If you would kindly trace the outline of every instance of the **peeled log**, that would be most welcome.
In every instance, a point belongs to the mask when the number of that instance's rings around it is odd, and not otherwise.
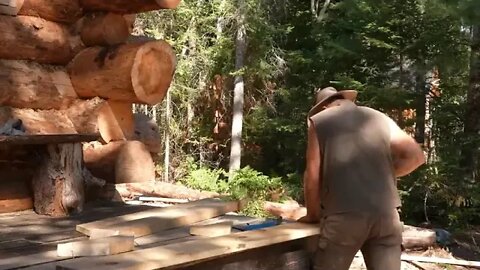
[[[120,151],[115,164],[115,183],[134,183],[151,181],[155,181],[155,165],[151,155],[146,146],[142,142],[136,141],[127,141]]]
[[[31,109],[20,109],[8,107],[0,107],[0,127],[13,118],[22,120],[22,124],[25,129],[25,133],[33,135],[36,134],[75,134],[77,133],[73,124],[63,111],[53,110],[40,110],[36,111]]]
[[[72,85],[69,77],[63,67],[57,66],[42,65],[37,63],[17,60],[0,60],[0,105],[5,105],[20,108],[43,109],[66,109],[74,100],[78,98]]]
[[[1,34],[0,59],[17,60],[32,60],[40,63],[65,65],[71,61],[81,46],[79,39],[71,35],[66,26],[35,17],[27,16],[19,16],[15,17],[0,15],[0,24]]]
[[[163,9],[173,9],[177,7],[181,0],[137,0],[133,1],[129,0],[81,0],[81,3],[85,10],[102,11],[106,11],[123,14],[130,14],[139,13],[156,10]]]
[[[113,140],[124,140],[133,133],[134,126],[133,121],[133,113],[131,110],[131,104],[120,104],[117,102],[104,100],[100,98],[95,98],[91,99],[78,101],[69,107],[66,113],[73,123],[77,132],[81,134],[100,134],[101,138],[106,142],[109,142]]]
[[[133,103],[144,103],[152,105],[156,104],[162,101],[171,83],[175,69],[176,64],[176,60],[174,52],[170,45],[164,41],[156,41],[143,43],[127,44],[114,47],[105,48],[101,47],[91,47],[84,50],[77,55],[69,65],[68,70],[75,90],[78,95],[85,98],[97,96],[112,100],[123,101]]]
[[[81,17],[82,13],[82,9],[80,5],[78,0],[47,0],[49,1],[41,0],[20,0],[17,2],[24,2],[19,11],[17,15],[24,15],[38,17],[45,19],[49,21],[64,23],[69,24],[73,23]]]
[[[135,15],[124,15],[112,13],[89,13],[83,20],[81,30],[81,39],[86,46],[106,46],[115,45],[123,43],[128,39],[133,28],[133,24],[135,20]]]
[[[99,142],[85,144],[83,149],[85,165],[94,176],[105,180],[109,183],[142,182],[150,180],[155,177],[154,164],[150,154],[143,143],[136,141],[114,141],[102,146]]]

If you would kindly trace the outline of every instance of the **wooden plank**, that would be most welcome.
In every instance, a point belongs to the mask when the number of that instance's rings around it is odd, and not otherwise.
[[[102,220],[77,225],[76,230],[89,236],[92,229],[105,228],[112,230],[117,230],[122,234],[128,235],[133,234],[137,237],[154,233],[159,231],[191,224],[203,220],[219,216],[229,212],[238,211],[238,201],[226,201],[219,199],[207,199],[170,207],[153,209],[140,212]]]
[[[209,237],[214,237],[226,235],[230,234],[232,230],[233,221],[225,221],[221,222],[218,222],[209,224],[195,225],[191,226],[190,229],[190,234],[193,235]]]
[[[212,238],[195,240],[137,251],[111,256],[92,259],[81,258],[63,262],[57,263],[57,269],[121,269],[132,270],[155,269],[175,266],[219,257],[229,255],[248,250],[304,238],[319,234],[319,227],[316,225],[311,225],[300,223],[289,223],[261,230],[244,232]]]
[[[57,255],[61,257],[68,257],[91,256],[100,256],[113,255],[130,251],[134,249],[134,236],[115,235],[113,236],[95,239],[90,239],[72,242],[57,244]]]
[[[51,135],[30,135],[8,136],[0,136],[0,144],[17,144],[21,145],[38,144],[53,144],[66,143],[85,142],[94,141],[99,139],[99,135],[92,134],[88,135],[80,134],[53,134]]]

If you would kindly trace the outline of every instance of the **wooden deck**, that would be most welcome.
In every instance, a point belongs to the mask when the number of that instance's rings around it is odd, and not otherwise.
[[[135,213],[156,208],[149,206],[126,205],[121,203],[98,203],[94,205],[89,205],[87,209],[79,215],[66,218],[53,218],[37,215],[32,210],[0,215],[0,270],[9,269],[58,269],[59,264],[72,262],[74,266],[94,260],[105,260],[108,256],[82,258],[78,259],[58,257],[56,253],[57,243],[68,242],[84,239],[88,237],[76,231],[75,227],[79,224],[127,214]],[[238,252],[233,257],[228,251],[223,255],[217,253],[214,260],[200,259],[182,263],[171,267],[158,267],[158,269],[287,269],[291,270],[300,269],[305,269],[306,264],[305,255],[302,251],[305,242],[301,239],[294,241],[284,241],[288,244],[280,244],[251,249]],[[195,240],[202,238],[189,235],[189,226],[185,226],[135,238],[135,251],[125,253],[119,255],[134,256],[138,255],[143,256],[142,250],[146,250],[145,254],[156,251],[161,258],[162,246],[174,247],[176,243],[185,243],[195,248]],[[217,220],[230,220],[234,223],[243,223],[255,220],[244,216],[226,214],[200,223],[211,222]],[[234,230],[232,236],[239,231]]]

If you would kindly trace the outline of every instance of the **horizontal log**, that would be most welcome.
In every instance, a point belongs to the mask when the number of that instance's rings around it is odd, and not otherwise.
[[[90,13],[85,16],[82,21],[80,34],[83,42],[86,46],[106,46],[117,45],[125,42],[129,37],[133,29],[133,25],[135,21],[135,15],[133,14],[124,15],[113,13],[94,12],[96,13]]]
[[[59,66],[42,65],[34,62],[17,60],[0,60],[0,105],[9,106],[20,108],[43,109],[65,109],[78,98],[68,75],[63,67]]]
[[[45,134],[77,134],[73,123],[63,111],[55,110],[40,110],[36,111],[31,109],[22,109],[7,107],[0,107],[0,127],[4,125],[8,121],[13,118],[20,119],[27,135]]]
[[[24,2],[20,4],[20,9],[17,15],[24,15],[38,17],[51,21],[69,24],[73,23],[79,19],[82,14],[82,9],[80,5],[78,0],[47,0],[49,1],[41,0],[18,0],[18,2]]]
[[[17,60],[32,60],[40,63],[65,65],[69,63],[74,56],[82,46],[79,38],[71,35],[66,26],[35,17],[27,16],[20,16],[14,17],[10,16],[0,15],[0,26],[2,38],[2,44],[0,47],[0,59]]]
[[[144,103],[153,105],[162,101],[169,87],[172,80],[176,65],[176,58],[173,50],[167,42],[163,41],[156,41],[152,42],[127,44],[107,48],[101,47],[91,47],[84,50],[79,53],[68,66],[68,70],[76,93],[81,97],[87,98],[97,96],[111,100],[122,101],[133,103]]]
[[[155,196],[179,199],[187,199],[192,201],[202,199],[208,198],[212,198],[220,196],[218,193],[195,190],[184,186],[175,184],[158,181],[149,181],[151,182],[140,183],[136,183],[118,184],[114,187],[121,196],[126,198],[130,197],[134,197],[140,195],[151,196]]]
[[[130,14],[139,13],[156,10],[163,9],[173,9],[177,7],[182,0],[137,0],[133,1],[129,0],[81,0],[81,4],[86,10],[101,11],[105,11],[117,13],[122,14]]]

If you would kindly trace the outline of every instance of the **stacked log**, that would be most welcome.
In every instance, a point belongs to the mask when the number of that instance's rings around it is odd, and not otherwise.
[[[27,174],[18,182],[27,183],[33,182],[35,195],[30,185],[19,185],[15,190],[24,206],[13,207],[10,199],[0,192],[0,212],[10,209],[21,210],[33,206],[38,213],[58,216],[81,210],[84,199],[82,185],[86,180],[84,165],[92,171],[93,177],[106,178],[109,182],[118,183],[151,181],[156,177],[152,156],[160,151],[158,126],[148,118],[135,116],[132,111],[133,104],[144,104],[155,105],[162,102],[171,83],[176,66],[175,53],[166,41],[145,38],[136,42],[129,42],[137,13],[161,9],[171,9],[177,7],[179,0],[0,0],[0,29],[1,34],[0,59],[0,127],[20,123],[21,127],[16,135],[98,135],[97,148],[75,144],[51,144],[30,150],[44,155],[48,161],[28,163],[37,165],[33,174]],[[0,175],[7,175],[4,168],[11,168],[8,158],[4,158],[0,171]],[[69,177],[54,177],[52,168],[61,170],[61,174]],[[0,182],[0,190],[6,190],[6,185],[2,178]],[[25,193],[43,201],[29,200]],[[64,158],[56,163],[57,154]]]

